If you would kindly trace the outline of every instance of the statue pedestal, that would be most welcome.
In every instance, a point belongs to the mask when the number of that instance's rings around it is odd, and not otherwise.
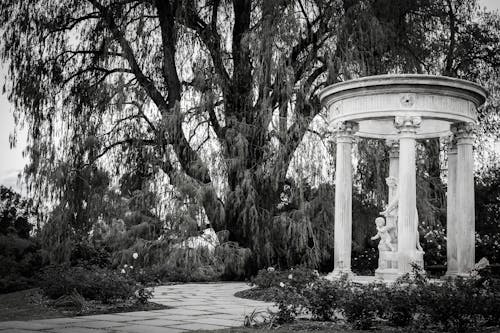
[[[401,254],[397,251],[379,251],[378,267],[375,271],[375,277],[379,279],[386,280],[394,280],[404,274],[398,270],[398,259]],[[424,252],[422,251],[415,250],[411,257],[411,261],[422,267],[424,263],[423,258]]]

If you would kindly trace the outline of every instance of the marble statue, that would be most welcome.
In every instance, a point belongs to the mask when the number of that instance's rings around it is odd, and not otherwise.
[[[393,227],[386,225],[384,218],[380,217],[375,218],[375,222],[377,229],[377,233],[375,236],[371,237],[371,240],[375,240],[380,238],[379,246],[379,250],[385,250],[384,246],[385,246],[394,252],[396,250],[394,246],[392,244],[392,238],[390,234],[389,235],[389,231]]]
[[[393,192],[393,200],[391,201],[383,212],[380,212],[380,216],[381,215],[387,218],[387,217],[392,216],[396,216],[396,223],[397,225],[397,211],[399,200],[397,182],[392,182],[391,184]],[[415,227],[416,233],[415,237],[416,241],[415,245],[418,251],[423,251],[423,247],[422,249],[419,239],[418,226],[418,212],[416,206],[415,208],[415,222],[416,226]],[[395,211],[396,213],[392,213]]]

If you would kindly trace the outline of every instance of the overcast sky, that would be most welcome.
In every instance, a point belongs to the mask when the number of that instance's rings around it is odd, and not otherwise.
[[[25,148],[26,136],[24,132],[18,133],[18,141],[17,145],[14,149],[10,149],[9,139],[9,135],[13,133],[14,127],[14,122],[12,114],[12,107],[9,103],[6,95],[0,93],[0,184],[20,190],[20,188],[17,182],[17,176],[23,169],[26,161],[22,156],[22,150]],[[491,10],[500,10],[500,0],[479,0],[480,4]],[[0,82],[3,87],[5,74],[6,72],[4,67],[0,66]]]

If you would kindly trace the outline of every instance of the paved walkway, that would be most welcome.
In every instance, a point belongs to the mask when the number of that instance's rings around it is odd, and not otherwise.
[[[264,311],[273,304],[233,297],[234,293],[249,288],[245,283],[234,283],[195,284],[187,284],[155,287],[153,301],[162,304],[172,307],[172,309],[87,316],[26,321],[14,321],[0,322],[0,333],[31,333],[35,332],[58,333],[63,332],[80,333],[122,332],[131,333],[139,332],[144,333],[165,333],[204,329],[208,330],[242,326],[245,315],[251,314],[253,310]]]

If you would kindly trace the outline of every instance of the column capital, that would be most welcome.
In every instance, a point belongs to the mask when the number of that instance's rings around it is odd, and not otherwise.
[[[390,189],[396,188],[398,184],[398,182],[397,178],[393,177],[394,176],[390,176],[386,178],[385,177],[386,183]]]
[[[394,139],[387,139],[385,142],[388,147],[390,148],[389,151],[389,157],[392,158],[399,158],[399,141]]]
[[[352,143],[354,139],[354,135],[359,129],[359,125],[355,122],[347,121],[343,121],[345,122],[340,122],[336,124],[334,132],[335,132],[336,138],[337,143]]]
[[[474,141],[474,134],[476,129],[476,125],[472,123],[461,122],[459,123],[455,123],[450,126],[450,129],[456,139],[458,145],[464,144],[468,144],[472,145]]]
[[[457,154],[457,139],[454,135],[451,135],[441,138],[442,142],[446,145],[448,153],[448,155],[453,154]]]
[[[421,117],[417,116],[396,116],[394,120],[394,125],[401,135],[402,134],[415,134],[418,127],[419,129],[420,126],[422,121]]]

